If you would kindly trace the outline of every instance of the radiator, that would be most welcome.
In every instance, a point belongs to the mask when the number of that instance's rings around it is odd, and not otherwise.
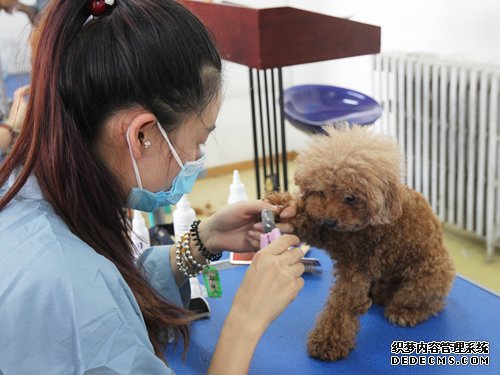
[[[396,137],[405,156],[406,184],[420,192],[428,199],[433,209],[441,220],[477,235],[486,241],[487,259],[491,260],[500,235],[500,144],[499,89],[500,67],[470,62],[455,61],[431,55],[395,53],[384,53],[374,57],[374,95],[382,104],[385,111],[376,125],[381,131]]]

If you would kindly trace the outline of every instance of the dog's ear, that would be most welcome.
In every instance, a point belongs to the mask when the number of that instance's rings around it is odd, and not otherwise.
[[[386,224],[391,223],[397,220],[402,214],[402,190],[401,186],[398,182],[394,181],[389,181],[386,188],[384,192],[384,201],[381,208],[379,212],[379,224]]]

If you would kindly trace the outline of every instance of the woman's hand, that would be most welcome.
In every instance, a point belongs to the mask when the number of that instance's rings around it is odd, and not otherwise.
[[[261,201],[249,201],[228,205],[200,223],[199,231],[201,240],[210,252],[216,253],[222,250],[228,250],[238,252],[247,252],[259,250],[260,244],[260,234],[262,234],[263,228],[260,217],[262,209],[270,209],[276,214],[280,213],[280,217],[290,217],[296,214],[296,206],[292,205],[281,211],[281,208],[274,206],[267,202]],[[289,233],[293,228],[287,224],[277,224],[282,233]]]
[[[30,94],[30,86],[26,85],[15,90],[13,94],[13,99],[9,114],[5,122],[10,125],[14,131],[19,132],[21,128],[25,118],[27,109],[27,101],[25,97]]]
[[[301,277],[304,271],[304,266],[301,261],[304,254],[302,250],[296,247],[300,242],[299,238],[293,235],[284,235],[256,253],[233,302],[232,311],[246,321],[252,323],[253,328],[264,331],[267,327],[295,298],[304,285],[304,281]]]
[[[301,276],[304,271],[304,267],[300,260],[303,256],[302,250],[296,247],[289,251],[289,247],[299,245],[299,240],[296,236],[284,235],[260,250],[254,257],[236,294],[230,311],[225,321],[208,373],[222,375],[246,374],[256,346],[260,338],[269,325],[295,298],[305,284]]]

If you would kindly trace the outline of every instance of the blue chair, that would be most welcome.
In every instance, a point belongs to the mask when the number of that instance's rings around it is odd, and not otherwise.
[[[377,120],[382,114],[382,106],[372,98],[361,93],[350,89],[335,86],[321,85],[297,85],[284,90],[283,98],[285,118],[293,125],[297,128],[307,133],[323,133],[323,126],[329,124],[342,121],[352,124],[366,125],[371,124]]]

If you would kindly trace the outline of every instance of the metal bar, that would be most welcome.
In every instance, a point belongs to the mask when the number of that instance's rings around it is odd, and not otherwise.
[[[487,203],[486,212],[486,221],[487,261],[491,261],[493,258],[496,239],[495,207],[494,200],[495,196],[496,174],[496,165],[500,159],[497,150],[498,134],[497,130],[498,126],[498,76],[492,76],[491,83],[488,101],[489,99],[488,127],[489,131],[488,138],[488,160],[486,168],[487,168],[487,190],[486,199]]]
[[[456,223],[455,207],[456,203],[456,192],[457,188],[456,184],[457,158],[456,150],[457,138],[457,110],[458,96],[457,92],[458,84],[458,70],[456,66],[452,66],[450,70],[449,93],[449,99],[447,103],[448,107],[448,116],[449,120],[448,129],[448,137],[447,141],[448,145],[448,154],[447,167],[448,171],[447,190],[447,202],[448,222],[454,224]]]
[[[489,74],[483,70],[480,77],[479,108],[478,146],[477,149],[478,153],[477,188],[476,220],[476,233],[481,236],[485,236],[485,227],[484,223],[485,207],[485,195],[486,173],[485,169],[486,163],[487,137],[487,119],[488,113],[487,108],[488,100],[488,86]]]
[[[383,95],[382,84],[383,69],[382,66],[382,57],[379,55],[374,55],[372,61],[373,71],[375,72],[372,76],[373,96],[381,103],[383,108],[385,109],[385,101],[386,97]],[[373,126],[378,128],[380,132],[384,132],[385,121],[383,120],[384,114],[388,111],[384,110],[380,119],[373,124]]]
[[[267,164],[265,146],[265,135],[263,118],[262,95],[261,91],[260,74],[260,70],[256,70],[257,76],[258,99],[259,116],[260,122],[261,140],[262,156],[262,160],[264,175],[264,180],[267,175]]]
[[[440,89],[439,122],[439,127],[440,133],[439,140],[440,144],[439,151],[439,183],[438,208],[439,218],[443,221],[447,219],[446,214],[446,195],[447,191],[446,180],[446,164],[447,166],[446,158],[447,154],[446,153],[448,140],[447,136],[448,120],[447,108],[448,96],[448,74],[446,66],[440,66]]]
[[[274,165],[272,145],[271,127],[270,120],[269,101],[268,88],[267,71],[263,69],[264,81],[265,96],[266,118],[266,124],[268,136],[268,143],[267,141],[269,156],[270,174],[273,175],[274,173]],[[266,177],[268,177],[267,174]],[[276,157],[277,159],[277,154]]]
[[[430,106],[431,100],[430,96],[431,92],[430,87],[430,65],[424,62],[422,75],[423,77],[423,86],[422,95],[423,99],[422,112],[422,157],[423,161],[422,170],[422,180],[423,188],[422,192],[426,198],[430,201],[430,146],[431,142],[430,135]]]
[[[468,196],[466,211],[466,229],[470,231],[475,231],[476,224],[474,211],[475,212],[477,197],[475,184],[477,175],[476,161],[477,159],[477,138],[478,118],[477,114],[478,106],[478,73],[476,69],[471,69],[469,80],[468,105],[468,117],[467,121],[468,125],[468,138],[467,142],[468,154],[467,177],[467,198]]]
[[[458,156],[457,177],[458,182],[457,183],[457,223],[461,228],[465,228],[465,208],[467,200],[469,199],[465,193],[466,185],[465,167],[467,155],[467,147],[465,140],[467,132],[466,113],[466,101],[467,79],[467,73],[465,68],[461,66],[459,74],[458,114],[458,148],[457,152]]]
[[[280,110],[281,132],[282,159],[283,169],[283,187],[284,191],[288,191],[287,161],[286,141],[285,126],[284,108],[283,95],[283,83],[282,70],[281,66],[278,70],[278,86],[279,90],[278,92],[279,96]]]
[[[401,152],[406,156],[405,139],[405,91],[405,61],[401,58],[398,63],[398,74],[397,72],[398,81],[397,85],[398,89],[398,139]]]
[[[439,65],[432,65],[432,107],[431,130],[432,143],[431,148],[431,158],[432,162],[431,169],[431,204],[435,213],[439,213],[438,194],[438,190],[439,182],[438,178],[439,162],[438,156],[439,136]]]
[[[416,61],[414,67],[415,67],[414,76],[414,106],[415,110],[413,131],[414,135],[414,142],[415,178],[414,182],[415,190],[422,192],[422,175],[423,171],[422,166],[422,65],[421,61]]]
[[[414,94],[413,90],[414,84],[413,80],[414,76],[413,72],[414,66],[413,61],[409,60],[406,65],[406,92],[405,96],[406,100],[406,161],[407,183],[411,188],[415,188],[414,179],[414,167],[415,163],[414,150],[414,110],[413,106],[414,100]]]
[[[272,97],[271,95],[272,100],[273,120],[274,135],[275,147],[276,163],[276,167],[277,185],[281,188],[280,174],[279,157],[278,158],[279,152],[278,134],[277,115],[277,111],[276,106],[280,106],[276,99],[276,92],[274,74],[274,69],[271,69],[271,79]]]
[[[251,100],[252,131],[253,136],[254,158],[254,165],[255,171],[257,199],[260,199],[260,178],[259,163],[258,140],[256,121],[254,91],[253,69],[249,67],[250,98]]]
[[[397,102],[397,61],[395,57],[391,56],[389,60],[389,96],[386,101],[388,105],[387,111],[389,112],[389,134],[396,138],[398,137],[397,118],[397,113],[398,109]]]
[[[380,121],[381,125],[381,129],[383,129],[384,134],[390,135],[390,123],[389,119],[390,115],[390,76],[391,74],[389,65],[390,61],[388,57],[384,57],[380,59],[381,65],[381,71],[379,76],[382,82],[381,85],[381,94],[385,102],[383,106],[383,110],[382,115]]]

